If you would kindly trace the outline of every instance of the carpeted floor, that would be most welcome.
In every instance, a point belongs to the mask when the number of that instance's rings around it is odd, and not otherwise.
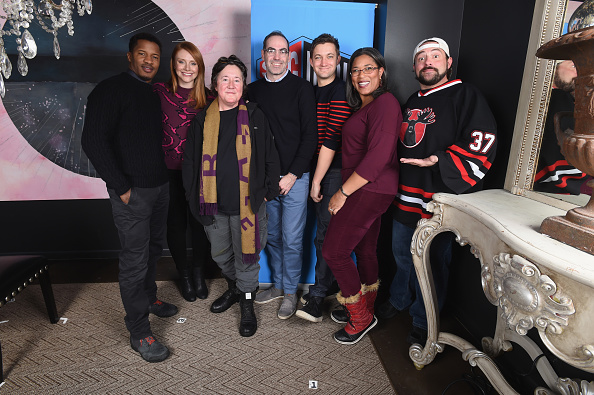
[[[275,316],[281,299],[264,305],[256,305],[259,328],[254,337],[242,338],[238,333],[239,312],[237,304],[223,314],[213,314],[208,310],[211,302],[224,291],[224,279],[209,280],[210,295],[207,301],[184,302],[172,281],[158,281],[160,299],[178,304],[180,311],[176,316],[169,318],[150,317],[155,336],[170,348],[172,356],[162,363],[152,364],[145,362],[130,347],[123,319],[123,311],[117,283],[58,284],[53,286],[59,315],[67,319],[53,325],[49,323],[39,285],[29,286],[13,301],[0,309],[0,335],[4,363],[5,383],[0,389],[0,394],[164,394],[200,393],[205,394],[299,394],[309,391],[310,380],[316,380],[319,394],[395,394],[368,336],[353,346],[338,345],[330,335],[341,327],[328,318],[316,325],[294,317],[284,322]],[[177,323],[179,318],[186,318],[184,323]]]

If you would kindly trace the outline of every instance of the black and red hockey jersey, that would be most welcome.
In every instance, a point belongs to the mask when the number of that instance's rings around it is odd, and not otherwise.
[[[573,95],[569,92],[564,91],[560,89],[553,89],[551,93],[539,157],[534,183],[533,189],[537,191],[564,194],[572,194],[576,195],[580,194],[582,185],[586,179],[586,174],[569,164],[561,152],[554,129],[554,115],[559,112],[573,112],[575,107]],[[561,118],[561,130],[574,129],[574,123],[572,117]]]
[[[432,216],[426,209],[435,192],[461,193],[479,190],[481,181],[492,165],[496,152],[496,123],[484,96],[472,85],[463,83],[458,78],[426,91],[418,91],[409,98],[404,107],[403,114],[403,121],[397,155],[401,158],[414,158],[423,159],[435,154],[438,158],[438,163],[430,167],[421,167],[401,163],[398,194],[395,203],[394,219],[408,226],[415,227],[419,219]]]

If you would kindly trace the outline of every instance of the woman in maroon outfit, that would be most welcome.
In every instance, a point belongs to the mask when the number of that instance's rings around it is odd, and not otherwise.
[[[354,113],[343,126],[342,169],[343,187],[330,199],[329,210],[333,216],[330,222],[323,247],[323,255],[337,280],[341,290],[336,299],[347,309],[346,326],[334,334],[334,339],[340,344],[355,344],[377,323],[373,309],[379,283],[376,248],[380,227],[381,215],[387,210],[397,193],[398,177],[397,141],[402,121],[400,105],[394,96],[388,92],[385,60],[375,48],[360,48],[352,55],[348,69],[350,77],[347,81],[347,100]],[[357,260],[357,265],[350,256],[354,250]]]

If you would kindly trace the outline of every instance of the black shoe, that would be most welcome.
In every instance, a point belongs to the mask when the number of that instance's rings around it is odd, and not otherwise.
[[[341,306],[337,309],[331,312],[331,319],[335,322],[341,324],[346,324],[348,321],[348,316],[346,308],[344,306],[340,305]]]
[[[242,337],[249,337],[255,334],[257,329],[257,319],[254,311],[253,302],[256,293],[255,291],[250,293],[241,293],[240,304],[240,312],[241,316],[240,321],[239,332]]]
[[[156,300],[153,304],[149,305],[149,312],[159,317],[170,317],[174,315],[178,312],[178,308],[174,305],[169,303],[158,300]]]
[[[202,266],[195,266],[193,272],[194,287],[197,298],[202,299],[206,299],[208,296],[208,290],[206,285]]]
[[[160,362],[166,359],[170,354],[168,348],[156,340],[153,336],[149,336],[145,338],[138,340],[133,339],[131,335],[130,339],[130,343],[133,350],[139,352],[143,359],[149,362]]]
[[[193,302],[196,300],[196,294],[193,283],[188,273],[180,273],[180,287],[182,296],[186,301]]]
[[[386,320],[394,317],[401,312],[397,309],[390,303],[389,299],[387,301],[380,305],[375,311],[375,313],[376,317],[382,320]]]
[[[334,340],[341,344],[351,345],[356,343],[363,338],[364,335],[376,325],[378,321],[375,315],[369,325],[359,332],[354,334],[348,334],[344,328],[334,333]]]
[[[307,299],[310,299],[305,306],[300,309],[296,311],[296,316],[303,319],[313,322],[321,322],[323,318],[322,315],[322,309],[324,298],[314,296]]]
[[[427,339],[428,333],[427,335],[427,330],[414,326],[413,326],[407,337],[406,341],[410,344],[420,344],[421,346],[425,346]]]
[[[228,309],[234,304],[238,302],[240,298],[240,291],[236,287],[235,281],[225,278],[228,284],[228,290],[226,291],[218,298],[213,302],[209,310],[214,313],[222,313]]]

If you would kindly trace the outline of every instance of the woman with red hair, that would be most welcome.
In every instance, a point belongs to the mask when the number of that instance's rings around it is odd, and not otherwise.
[[[202,54],[192,42],[181,42],[176,45],[172,53],[170,63],[171,79],[166,83],[155,83],[154,88],[161,100],[163,133],[163,148],[169,176],[170,199],[167,226],[167,243],[180,276],[180,287],[183,298],[192,303],[196,298],[207,299],[208,291],[204,277],[203,265],[210,257],[210,247],[203,227],[189,212],[182,181],[181,169],[188,128],[197,113],[206,107],[211,97],[204,83],[205,71]],[[187,258],[186,233],[188,224],[190,224],[193,255],[192,262]]]

